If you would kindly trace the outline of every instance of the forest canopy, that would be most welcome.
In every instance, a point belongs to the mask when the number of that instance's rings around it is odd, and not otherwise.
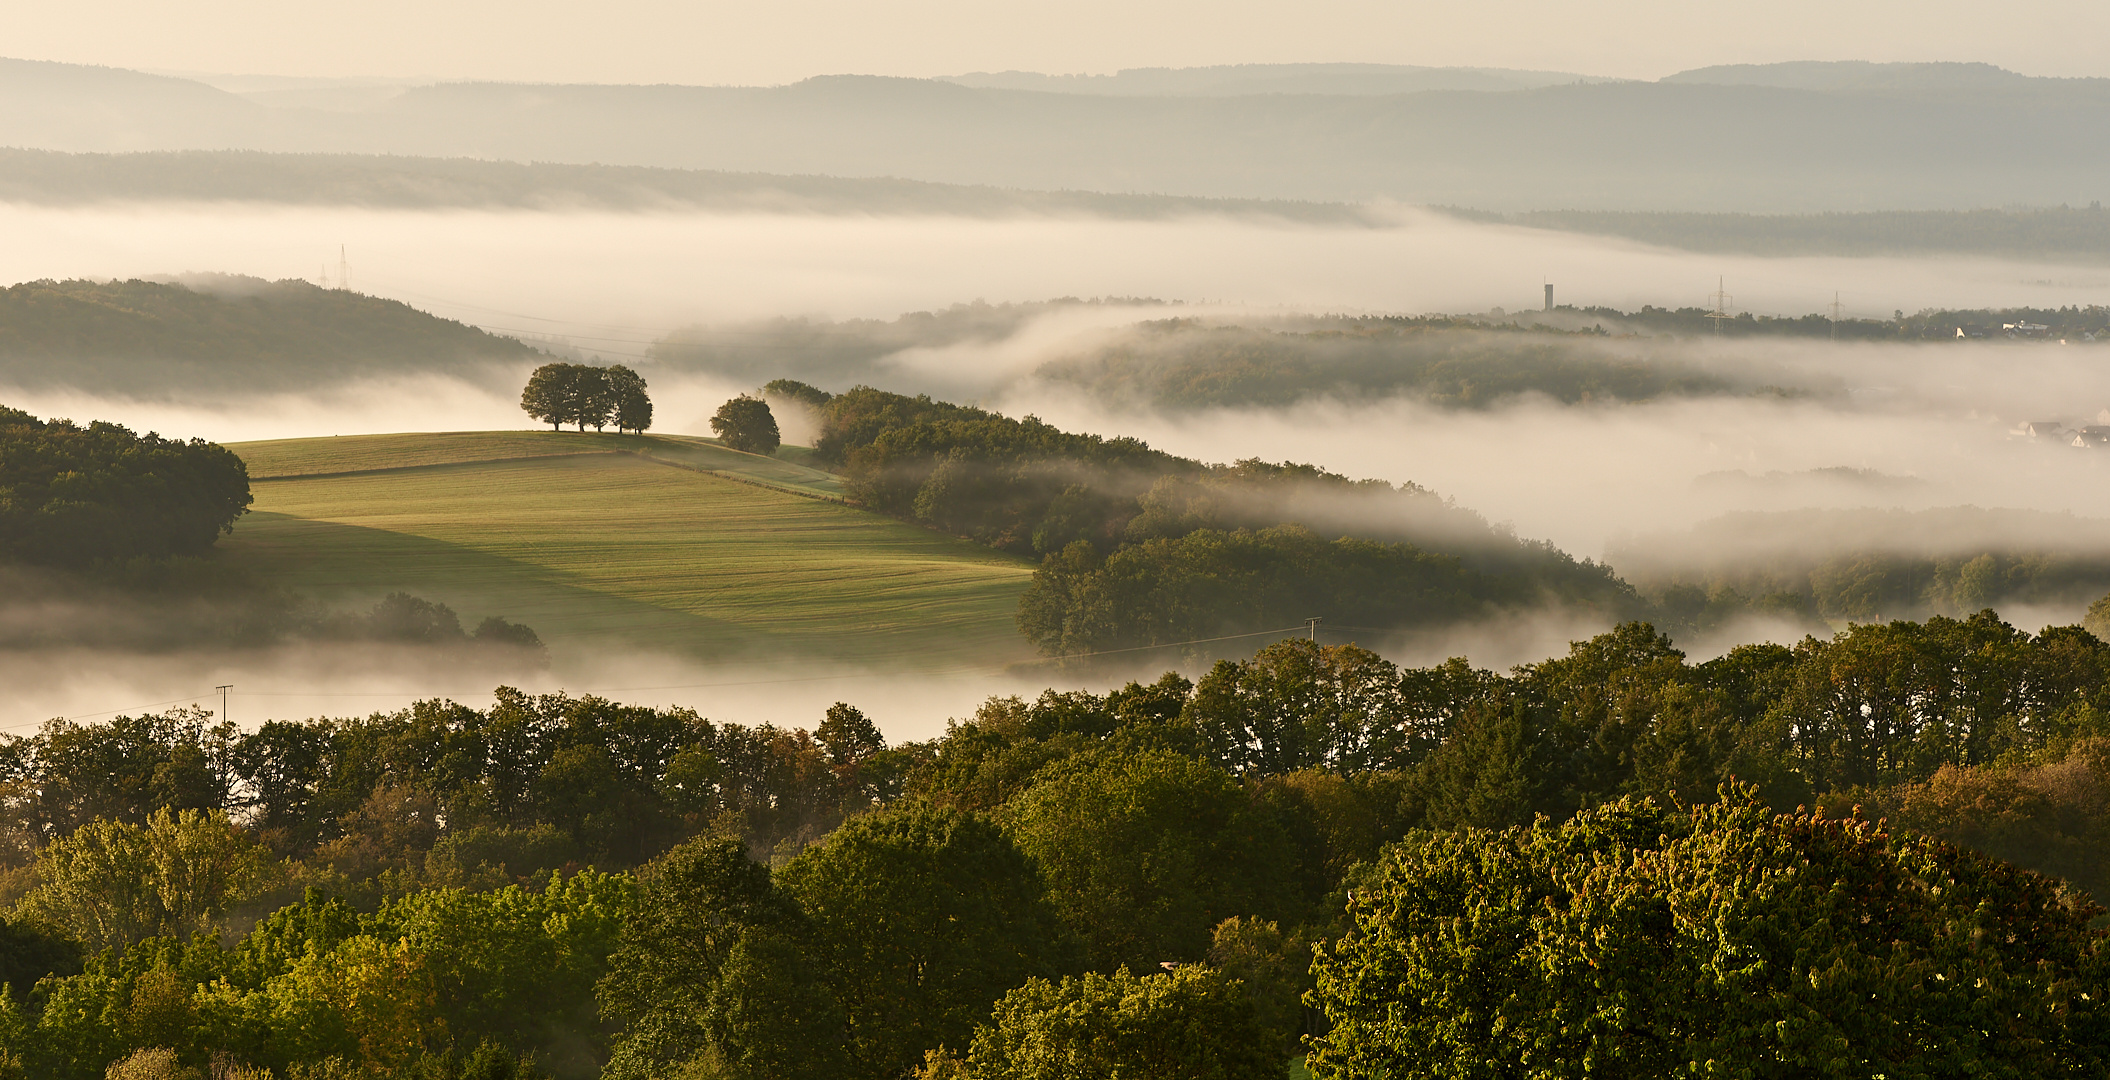
[[[1716,1043],[1747,1055],[1756,1076],[1899,1071],[1935,1053],[2039,1075],[2100,1071],[2108,940],[2085,893],[2110,895],[2099,852],[2110,827],[2110,645],[2072,626],[2028,635],[1985,615],[1863,627],[1791,648],[1758,644],[1694,665],[1649,626],[1632,623],[1506,673],[1450,662],[1404,669],[1358,647],[1288,639],[1189,679],[989,700],[934,740],[893,744],[853,705],[833,705],[812,729],[715,723],[694,712],[501,689],[488,709],[434,700],[374,717],[269,722],[249,732],[194,710],[46,727],[0,743],[0,778],[21,796],[0,808],[0,1062],[27,1076],[95,1080],[116,1065],[287,1080],[845,1076],[867,1080],[1059,1077],[1076,1060],[1178,1080],[1278,1077],[1301,1055],[1315,1076],[1482,1075],[1547,1045],[1660,1074]],[[1727,949],[1763,962],[1726,969],[1709,961]],[[1888,829],[1852,815],[1852,805],[1896,815]]]

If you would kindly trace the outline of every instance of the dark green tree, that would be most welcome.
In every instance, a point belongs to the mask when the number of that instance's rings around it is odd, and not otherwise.
[[[744,394],[724,403],[710,421],[711,427],[729,447],[745,452],[766,455],[773,454],[781,444],[781,436],[773,414],[765,401]]]
[[[901,1076],[939,1045],[964,1046],[994,999],[1032,976],[1059,974],[1063,966],[1058,925],[1030,861],[994,823],[980,814],[915,806],[856,817],[780,871],[782,891],[796,899],[812,926],[813,949],[847,1021],[848,1078],[883,1080]]]
[[[1625,799],[1554,825],[1428,834],[1395,845],[1348,903],[1349,933],[1318,953],[1314,1001],[1331,1021],[1310,1062],[1320,1078],[1735,1075],[1740,1077],[2097,1075],[2110,1066],[2110,953],[2096,907],[2064,884],[1928,839],[1887,833],[1870,823],[1803,814],[1776,816],[1744,790],[1688,812],[1668,812],[1645,800]]]
[[[1002,996],[989,1023],[979,1028],[963,1057],[935,1056],[920,1074],[921,1080],[1067,1080],[1090,1077],[1148,1077],[1154,1080],[1267,1080],[1285,1077],[1287,1056],[1280,1052],[1272,1035],[1259,1021],[1241,983],[1221,972],[1195,964],[1138,977],[1123,966],[1110,975],[1090,973],[1053,982],[1038,978]]]
[[[1374,653],[1354,645],[1324,646],[1307,639],[1291,639],[1267,646],[1246,662],[1219,661],[1197,684],[1183,716],[1194,725],[1209,756],[1234,774],[1246,777],[1277,775],[1308,768],[1325,768],[1351,772],[1409,767],[1419,761],[1442,736],[1414,717],[1397,668]]]
[[[1198,961],[1209,947],[1212,927],[1227,917],[1247,915],[1293,920],[1303,902],[1291,839],[1273,808],[1255,803],[1231,776],[1212,765],[1166,751],[1133,752],[1109,748],[1078,755],[1049,766],[1009,806],[1009,819],[1020,846],[1042,870],[1050,899],[1067,924],[1087,943],[1090,964],[1104,971],[1122,963],[1149,970],[1164,961]]]
[[[802,920],[796,904],[772,886],[768,870],[749,859],[744,845],[735,840],[698,838],[671,850],[644,873],[636,904],[597,991],[604,1017],[622,1026],[606,1075],[612,1078],[652,1078],[698,1056],[739,1057],[743,1048],[723,1046],[710,1021],[727,1007],[714,1002],[722,970],[746,934],[756,930],[794,936],[802,932]]]

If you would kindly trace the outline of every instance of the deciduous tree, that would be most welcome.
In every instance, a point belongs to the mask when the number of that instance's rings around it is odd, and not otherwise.
[[[777,423],[767,403],[760,399],[743,394],[724,403],[710,421],[711,427],[728,446],[740,451],[766,455],[774,453],[782,443]]]

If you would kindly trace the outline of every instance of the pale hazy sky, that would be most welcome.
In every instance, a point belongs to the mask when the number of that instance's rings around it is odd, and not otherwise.
[[[223,73],[580,82],[781,83],[828,72],[922,76],[1002,69],[1104,73],[1126,67],[1260,62],[1341,61],[1538,68],[1647,79],[1707,64],[1797,59],[1982,60],[2034,75],[2110,76],[2110,3],[2090,0],[1809,0],[1727,3],[1704,0],[1301,0],[895,0],[336,0],[105,0],[91,5],[6,0],[1,56],[140,68]]]

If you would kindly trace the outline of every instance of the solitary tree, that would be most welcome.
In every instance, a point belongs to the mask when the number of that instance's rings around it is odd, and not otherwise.
[[[760,399],[744,394],[724,403],[710,422],[713,429],[729,447],[741,451],[765,455],[774,453],[781,444],[781,436],[775,419],[767,403]]]

